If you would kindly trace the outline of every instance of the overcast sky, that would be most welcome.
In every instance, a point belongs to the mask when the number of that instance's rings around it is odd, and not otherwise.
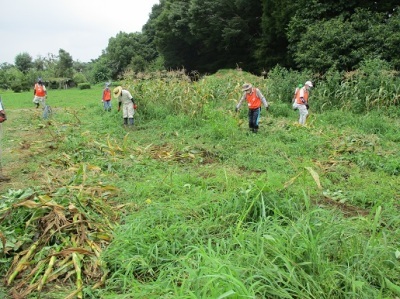
[[[109,39],[116,36],[120,31],[128,33],[135,32],[141,32],[143,26],[147,21],[152,8],[154,4],[159,4],[159,0],[113,0],[109,1],[99,0],[10,0],[2,6],[0,18],[0,34],[2,41],[0,48],[0,64],[5,62],[14,64],[15,58],[18,54],[27,52],[34,60],[39,56],[46,57],[50,53],[58,56],[59,49],[63,49],[71,55],[74,61],[88,62],[99,57],[108,44]]]

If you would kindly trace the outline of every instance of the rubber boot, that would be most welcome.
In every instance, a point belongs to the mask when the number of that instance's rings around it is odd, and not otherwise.
[[[129,125],[132,126],[134,125],[134,119],[133,118],[129,118]]]
[[[124,118],[124,124],[125,126],[128,125],[128,118]]]

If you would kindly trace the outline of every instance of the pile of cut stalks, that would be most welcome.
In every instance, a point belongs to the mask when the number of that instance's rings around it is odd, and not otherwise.
[[[106,248],[112,238],[112,232],[119,218],[119,211],[125,205],[118,205],[112,199],[115,195],[117,189],[111,186],[90,186],[82,184],[63,187],[48,194],[41,194],[36,190],[9,190],[7,194],[3,195],[0,202],[0,223],[1,255],[3,260],[10,260],[4,283],[12,298],[19,299],[35,296],[39,299],[41,294],[48,293],[52,287],[63,285],[72,287],[65,298],[83,298],[83,288],[97,289],[104,285],[108,272],[107,266],[100,258],[102,250]]]

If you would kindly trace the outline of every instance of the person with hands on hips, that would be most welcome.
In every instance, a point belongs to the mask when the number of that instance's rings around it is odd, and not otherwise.
[[[118,113],[121,109],[121,105],[122,107],[124,121],[124,125],[134,126],[134,119],[133,117],[135,112],[135,103],[130,91],[123,89],[120,85],[113,90],[114,97],[118,99]]]
[[[236,106],[235,111],[238,111],[243,101],[245,100],[247,101],[249,110],[248,113],[249,129],[254,133],[258,132],[259,125],[258,125],[261,109],[261,104],[263,104],[267,111],[269,109],[269,105],[265,98],[259,89],[254,87],[249,83],[245,83],[242,88],[243,94],[241,98]]]

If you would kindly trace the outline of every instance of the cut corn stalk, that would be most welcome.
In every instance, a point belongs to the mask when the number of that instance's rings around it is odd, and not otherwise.
[[[50,274],[51,273],[56,260],[56,256],[51,256],[48,266],[38,286],[37,291],[40,293]]]
[[[41,260],[31,271],[27,276],[13,287],[14,290],[18,290],[23,289],[25,285],[29,283],[30,286],[38,283],[37,277],[41,274],[45,266],[45,261],[43,260]],[[30,278],[33,277],[32,279]]]
[[[9,286],[13,281],[20,271],[24,269],[25,265],[28,261],[33,253],[36,249],[39,243],[39,241],[35,241],[37,242],[33,243],[25,256],[23,256],[16,266],[14,271],[10,276],[7,281],[7,285]]]
[[[72,258],[73,260],[76,273],[76,282],[77,292],[76,296],[80,299],[83,298],[82,288],[83,284],[82,282],[81,267],[80,259],[77,253],[73,252],[72,254]]]
[[[60,276],[65,274],[66,272],[70,271],[73,267],[73,261],[71,260],[67,263],[65,264],[61,267],[54,271],[53,272],[49,278],[48,277],[48,282],[52,281],[56,279]]]
[[[78,297],[76,298],[81,298],[83,297],[79,297],[79,293],[82,293],[82,288],[76,290],[66,297],[63,299],[71,299],[75,298],[76,295]]]
[[[31,280],[30,284],[32,284],[36,281],[37,277],[41,274],[45,267],[45,262],[46,261],[42,260],[38,262],[38,263],[24,279],[21,283],[25,283],[33,276],[32,280]]]

